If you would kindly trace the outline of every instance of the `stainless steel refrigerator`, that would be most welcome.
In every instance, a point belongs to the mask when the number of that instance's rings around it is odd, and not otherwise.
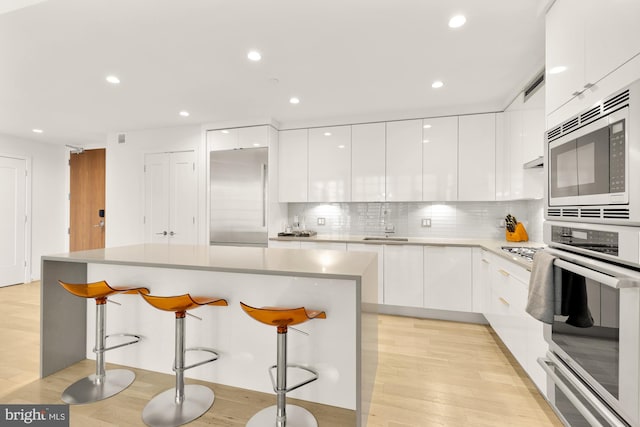
[[[268,147],[217,151],[210,152],[210,245],[255,246],[267,247],[268,167]]]

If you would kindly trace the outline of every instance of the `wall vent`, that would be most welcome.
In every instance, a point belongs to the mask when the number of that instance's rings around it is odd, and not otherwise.
[[[117,137],[119,145],[120,144],[122,144],[126,142],[126,134],[122,133],[117,135],[119,136]]]

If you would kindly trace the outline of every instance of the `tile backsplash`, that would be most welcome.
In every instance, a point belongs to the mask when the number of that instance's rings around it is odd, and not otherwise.
[[[289,224],[293,224],[295,215],[303,226],[320,234],[343,234],[380,236],[385,234],[385,228],[394,228],[393,235],[405,237],[481,238],[504,239],[504,229],[499,222],[509,213],[516,217],[526,228],[531,241],[542,242],[543,200],[524,200],[503,202],[448,202],[444,203],[420,202],[342,203],[291,203],[288,208]],[[422,219],[430,219],[431,227],[422,227]],[[318,225],[318,218],[324,218],[324,225]]]

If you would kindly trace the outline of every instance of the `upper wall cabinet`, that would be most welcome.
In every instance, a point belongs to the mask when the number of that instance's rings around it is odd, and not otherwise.
[[[281,202],[307,202],[308,198],[308,132],[307,128],[299,130],[292,130],[280,131],[279,136],[278,167],[279,176],[278,179],[279,184],[278,199]]]
[[[495,172],[496,113],[459,116],[458,165],[458,200],[465,201],[490,201],[495,200],[495,192],[496,188],[495,181],[496,176]]]
[[[351,126],[338,126],[336,127],[316,128],[308,130],[308,179],[309,185],[308,202],[343,202],[351,200]]]
[[[385,201],[385,190],[386,174],[385,165],[386,127],[385,123],[371,123],[373,124],[352,125],[351,130],[351,200],[355,202],[378,202]]]
[[[547,115],[557,109],[572,98],[588,90],[600,80],[640,52],[640,27],[636,24],[640,13],[640,2],[633,0],[604,1],[600,0],[557,0],[546,15],[546,54],[547,88],[546,111]]]
[[[458,198],[458,117],[443,117],[423,120],[423,188],[423,201],[454,201]]]
[[[255,126],[240,128],[236,128],[207,131],[207,141],[209,150],[214,151],[244,148],[267,147],[269,140],[269,128],[268,124],[263,126]]]
[[[404,121],[386,122],[386,200],[391,201],[422,201],[422,195],[422,124],[423,120],[408,120]]]

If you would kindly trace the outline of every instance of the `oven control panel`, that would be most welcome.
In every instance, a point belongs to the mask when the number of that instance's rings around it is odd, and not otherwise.
[[[619,236],[617,232],[582,229],[578,228],[555,225],[551,227],[551,241],[557,243],[582,249],[596,252],[608,255],[619,256]]]

